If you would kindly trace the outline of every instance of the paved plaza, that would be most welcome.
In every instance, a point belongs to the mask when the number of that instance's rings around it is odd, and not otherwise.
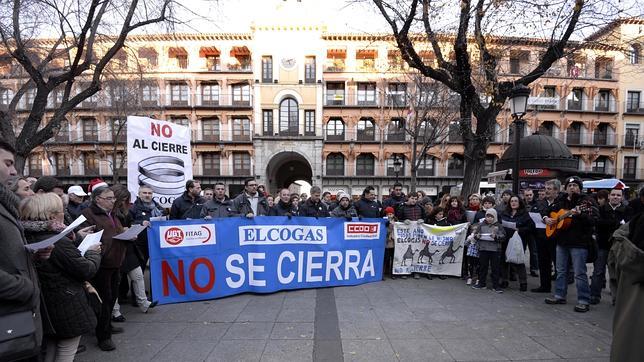
[[[111,352],[100,352],[92,335],[82,338],[88,350],[76,357],[78,361],[323,361],[465,361],[528,360],[551,361],[606,361],[610,354],[612,308],[606,289],[601,303],[592,307],[589,313],[574,313],[573,308],[575,299],[574,286],[570,286],[569,304],[553,306],[543,304],[544,294],[518,292],[518,283],[501,295],[489,290],[473,290],[458,278],[409,280],[389,280],[357,286],[287,291],[266,295],[245,294],[217,300],[159,306],[146,315],[131,306],[122,305],[127,321],[117,325],[125,328],[125,333],[112,336],[118,348]],[[529,278],[529,288],[535,287],[539,278]]]

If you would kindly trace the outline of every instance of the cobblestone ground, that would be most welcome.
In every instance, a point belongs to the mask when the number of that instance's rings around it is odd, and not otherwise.
[[[573,312],[575,297],[574,285],[569,286],[568,305],[544,305],[545,294],[518,291],[518,281],[501,295],[489,290],[473,290],[458,278],[410,280],[389,280],[359,286],[290,291],[266,295],[245,294],[217,300],[159,306],[144,315],[131,306],[121,306],[127,321],[119,324],[126,332],[113,336],[118,349],[111,352],[100,352],[92,335],[82,338],[88,350],[76,356],[78,361],[319,361],[387,361],[482,360],[605,361],[609,358],[613,307],[606,289],[600,304],[586,314]],[[529,288],[535,287],[539,278],[529,278]]]

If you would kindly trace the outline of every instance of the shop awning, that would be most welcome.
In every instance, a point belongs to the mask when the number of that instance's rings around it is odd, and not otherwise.
[[[334,48],[332,49],[328,49],[327,52],[327,58],[346,58],[346,49],[342,48]]]
[[[377,50],[375,49],[360,49],[356,51],[356,58],[359,59],[375,59],[377,56]]]
[[[248,56],[251,54],[250,51],[247,46],[233,46],[230,52],[230,55],[234,57],[237,56]]]
[[[199,52],[199,56],[201,57],[214,56],[218,56],[220,55],[220,51],[215,47],[201,47]]]
[[[185,48],[181,47],[170,47],[168,51],[168,56],[171,57],[186,56],[189,54],[188,53]]]

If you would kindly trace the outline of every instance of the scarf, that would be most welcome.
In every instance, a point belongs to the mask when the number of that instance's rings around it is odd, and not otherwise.
[[[161,210],[159,210],[154,201],[148,202],[147,203],[142,201],[141,200],[142,205],[147,209],[149,210],[150,214],[151,217],[155,217],[162,216],[162,214]]]
[[[19,219],[18,207],[20,200],[17,195],[10,191],[4,184],[0,183],[0,202],[11,215],[17,220]]]
[[[67,226],[63,223],[59,221],[55,220],[48,220],[44,221],[38,220],[35,221],[31,220],[21,220],[20,223],[24,229],[26,233],[33,233],[50,232],[59,233],[63,231]],[[66,236],[73,241],[75,240],[75,235],[73,231],[66,235]]]

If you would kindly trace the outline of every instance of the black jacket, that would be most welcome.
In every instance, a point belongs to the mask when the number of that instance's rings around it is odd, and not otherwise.
[[[343,208],[340,204],[337,207],[330,212],[330,216],[333,217],[342,217],[349,218],[358,217],[357,213],[355,209],[351,204],[347,208]]]
[[[291,203],[285,203],[281,201],[283,200],[279,200],[279,201],[275,203],[273,207],[269,210],[269,216],[298,216],[298,211],[300,210],[294,210]]]
[[[518,211],[513,217],[511,214],[511,210],[509,206],[501,215],[500,220],[510,222],[516,224],[517,230],[505,227],[505,231],[506,237],[505,245],[507,245],[507,241],[513,236],[515,231],[518,231],[520,237],[521,237],[524,249],[529,245],[530,241],[534,236],[535,226],[534,221],[531,219],[527,210]]]
[[[360,200],[355,203],[354,206],[359,217],[370,218],[379,218],[384,216],[384,209],[382,205],[378,200],[370,201],[363,197],[361,197]]]
[[[568,200],[568,195],[565,193],[561,193],[554,203],[549,206],[546,215],[548,215],[552,212],[556,212],[562,209],[569,210],[580,205],[584,205],[585,211],[578,215],[572,216],[570,226],[566,229],[559,230],[555,236],[557,244],[565,247],[584,248],[588,248],[592,242],[592,237],[594,230],[594,226],[598,216],[598,210],[592,199],[581,195],[575,195],[572,200]]]
[[[383,202],[382,205],[383,208],[392,207],[395,209],[400,205],[406,202],[406,197],[403,193],[398,197],[396,197],[392,195]]]
[[[250,201],[248,199],[245,192],[243,192],[232,200],[232,211],[238,215],[244,216],[248,214],[253,212]],[[262,196],[258,193],[259,200],[258,198],[257,212],[254,216],[268,216],[269,212],[269,207],[266,198]]]
[[[65,237],[57,242],[49,259],[38,263],[37,269],[41,284],[41,288],[47,310],[48,316],[57,338],[70,338],[88,333],[94,329],[97,322],[95,314],[90,306],[88,297],[83,286],[84,281],[90,280],[96,274],[101,262],[100,252],[88,250],[83,257],[72,240]],[[37,242],[57,234],[52,232],[43,232],[41,233],[27,233],[26,237],[31,242]]]
[[[299,216],[314,217],[330,217],[329,211],[326,204],[320,201],[314,203],[309,197],[304,203],[301,207],[299,211]]]
[[[613,234],[622,224],[622,222],[626,222],[627,215],[626,208],[622,205],[621,205],[614,209],[613,209],[608,202],[599,208],[599,217],[596,222],[596,228],[598,247],[605,250],[610,250],[611,245],[609,241]]]
[[[232,201],[227,197],[222,201],[220,201],[215,198],[209,200],[203,205],[202,210],[200,216],[202,218],[209,216],[213,218],[224,218],[233,216],[237,215],[233,210]]]
[[[172,205],[170,213],[170,219],[199,219],[200,217],[202,207],[206,200],[202,196],[197,196],[194,200],[188,196],[188,192],[186,191],[179,197],[175,199]]]
[[[152,216],[164,216],[166,213],[164,209],[157,203],[153,199],[152,204],[154,206],[146,206],[141,199],[137,197],[129,212],[133,224],[141,224],[145,221],[149,221]],[[144,267],[149,255],[148,238],[147,231],[142,231],[137,237],[135,244],[139,251],[143,257],[143,260],[141,266]]]

